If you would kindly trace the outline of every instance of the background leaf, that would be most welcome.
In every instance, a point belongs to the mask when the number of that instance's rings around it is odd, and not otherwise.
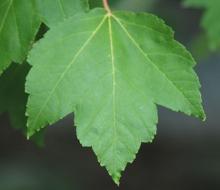
[[[88,11],[89,9],[89,7],[88,0],[44,0],[37,0],[39,12],[41,18],[44,23],[49,27],[57,23],[61,22],[77,13],[77,12],[81,12]]]
[[[209,45],[211,49],[211,50],[215,50],[219,48],[220,46],[220,21],[219,23],[220,11],[219,13],[220,1],[218,0],[208,0],[210,1],[204,0],[185,0],[185,5],[199,8],[204,8],[205,10],[204,17],[203,15],[202,22],[202,27],[206,30],[208,37],[209,41]]]
[[[36,34],[39,28],[40,22],[38,17],[36,14],[36,7],[35,0],[21,0],[17,1],[9,0],[0,0],[0,50],[1,54],[0,59],[0,73],[9,66],[12,61],[19,63],[23,62],[34,40]]]
[[[8,113],[10,120],[12,126],[16,129],[17,129],[21,130],[24,134],[26,136],[27,129],[26,126],[26,122],[27,120],[25,116],[25,112],[27,99],[27,94],[25,94],[24,89],[25,79],[30,67],[28,64],[24,64],[20,65],[13,63],[0,77],[0,114],[5,112]],[[42,146],[44,143],[44,133],[43,131],[40,133],[35,133],[37,134],[32,137],[32,139],[37,145]]]

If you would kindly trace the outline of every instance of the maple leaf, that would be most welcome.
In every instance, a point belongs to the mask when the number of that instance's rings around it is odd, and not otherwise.
[[[108,13],[103,9],[94,9],[88,13],[78,14],[54,27],[36,44],[31,52],[28,60],[32,67],[26,81],[26,92],[30,95],[27,106],[28,126],[28,137],[48,125],[52,124],[74,111],[77,136],[82,145],[86,147],[92,147],[101,165],[106,167],[109,173],[117,184],[126,165],[134,160],[142,142],[151,142],[156,134],[156,125],[158,121],[156,105],[160,105],[175,111],[180,111],[186,114],[205,119],[205,115],[201,104],[200,85],[198,78],[193,68],[196,64],[190,53],[179,43],[175,41],[172,30],[159,18],[150,14],[143,13],[137,14],[121,11]]]

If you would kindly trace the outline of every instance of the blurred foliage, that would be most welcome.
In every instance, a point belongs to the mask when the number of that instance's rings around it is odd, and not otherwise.
[[[185,0],[184,3],[185,6],[190,7],[200,8],[204,9],[204,13],[201,22],[201,24],[204,29],[205,30],[208,37],[209,46],[210,50],[214,51],[220,48],[220,24],[219,20],[220,12],[219,10],[220,6],[220,1],[218,0]]]
[[[141,0],[121,0],[119,1],[115,1],[114,7],[116,8],[114,9],[121,10],[130,10],[136,12],[150,11],[153,8],[154,4],[159,0],[149,0],[145,1]]]
[[[101,0],[89,0],[89,2],[90,8],[103,7],[103,1]],[[112,6],[116,4],[116,3],[122,1],[120,0],[109,0],[110,7],[111,6]]]
[[[109,3],[112,8],[116,10],[125,10],[140,11],[144,11],[149,10],[153,7],[154,3],[158,1],[159,0],[149,0],[145,1],[141,0],[109,0]],[[103,7],[102,0],[89,0],[90,2],[90,7],[92,8],[99,7]]]
[[[24,64],[20,65],[16,64],[12,64],[0,77],[0,113],[2,113],[7,112],[9,116],[10,120],[12,126],[16,129],[22,130],[25,136],[26,134],[26,119],[25,114],[27,98],[27,94],[25,94],[24,89],[25,79],[30,67],[28,64]],[[40,133],[35,135],[32,139],[37,145],[42,146],[43,144],[43,133]]]
[[[207,35],[203,33],[199,34],[197,34],[193,39],[190,45],[191,51],[195,59],[198,61],[202,60],[204,58],[208,57],[210,53],[208,41]]]
[[[10,166],[5,167],[1,165],[0,164],[1,169],[0,174],[0,189],[3,190],[71,190],[79,190],[79,188],[75,188],[78,186],[76,185],[70,184],[66,179],[61,176],[54,176],[52,172],[47,170],[46,169],[41,167],[37,168],[36,166],[30,165],[26,166],[17,163]]]
[[[8,112],[12,124],[14,128],[19,129],[23,129],[25,125],[26,121],[24,114],[25,112],[25,106],[27,97],[24,93],[24,89],[25,77],[28,73],[29,67],[27,64],[22,65],[18,65],[14,64],[0,77],[0,90],[1,88],[0,95],[0,112]]]

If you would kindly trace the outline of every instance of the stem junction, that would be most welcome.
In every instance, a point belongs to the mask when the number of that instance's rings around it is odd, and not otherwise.
[[[112,15],[111,10],[109,5],[108,0],[103,0],[103,5],[105,9],[109,15]]]

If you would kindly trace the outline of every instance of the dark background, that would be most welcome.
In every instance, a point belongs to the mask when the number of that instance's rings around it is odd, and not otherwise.
[[[182,42],[195,56],[198,62],[196,69],[202,84],[202,91],[205,110],[207,114],[207,122],[202,122],[179,113],[175,113],[163,108],[159,108],[159,116],[158,133],[152,144],[143,144],[134,163],[128,166],[122,177],[121,184],[119,189],[128,190],[138,189],[159,190],[220,190],[220,130],[219,126],[220,100],[220,54],[217,52],[209,52],[207,48],[203,30],[200,27],[200,21],[203,10],[188,9],[184,8],[180,1],[174,0],[122,0],[120,1],[112,1],[114,9],[126,9],[136,11],[148,11],[156,14],[165,20],[176,32],[176,39]],[[46,131],[45,146],[40,148],[30,141],[27,141],[21,132],[10,127],[10,122],[6,113],[0,116],[0,190],[85,190],[89,189],[100,190],[113,190],[117,188],[105,170],[106,169],[100,167],[91,149],[82,148],[75,135],[75,130],[73,126],[73,122],[72,115],[68,117],[51,127]]]

